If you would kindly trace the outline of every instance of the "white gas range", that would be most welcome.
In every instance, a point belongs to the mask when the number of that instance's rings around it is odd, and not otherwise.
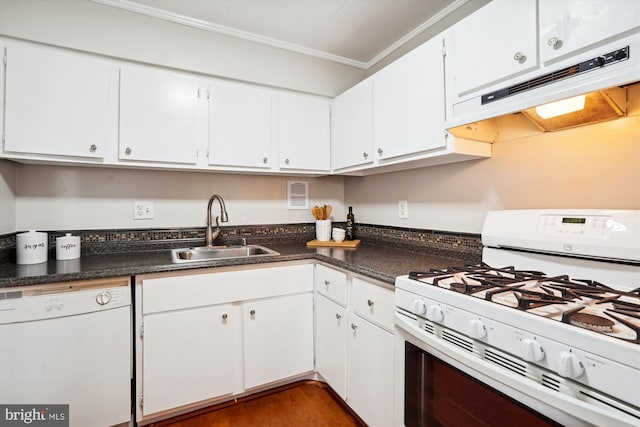
[[[483,263],[475,266],[412,273],[396,278],[395,424],[408,426],[453,425],[559,425],[640,426],[640,211],[566,210],[489,211],[483,229]],[[500,413],[500,424],[496,424],[495,413]],[[475,399],[467,397],[472,389]]]

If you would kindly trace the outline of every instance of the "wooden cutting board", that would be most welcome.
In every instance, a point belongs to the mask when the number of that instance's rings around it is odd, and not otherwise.
[[[307,247],[331,247],[352,248],[356,248],[362,241],[358,239],[350,241],[335,242],[334,240],[326,241],[319,241],[315,239],[306,243]]]

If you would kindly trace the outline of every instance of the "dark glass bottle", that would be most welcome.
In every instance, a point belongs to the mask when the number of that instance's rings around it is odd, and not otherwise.
[[[351,206],[349,206],[349,210],[347,215],[346,228],[346,240],[354,240],[355,238],[355,218]]]

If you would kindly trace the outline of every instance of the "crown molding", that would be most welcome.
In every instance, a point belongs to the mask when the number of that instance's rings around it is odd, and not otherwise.
[[[189,26],[203,30],[225,35],[306,55],[362,69],[366,69],[366,63],[326,52],[271,38],[213,23],[192,18],[140,4],[127,0],[90,0],[107,6],[114,7],[167,21]]]
[[[364,62],[295,44],[213,23],[158,9],[128,0],[89,0],[97,3],[160,19],[167,21],[237,38],[310,56],[365,70],[370,68],[421,33],[429,28],[470,1],[471,0],[457,0],[425,22],[420,25],[385,49],[368,62]]]
[[[456,0],[456,1],[411,31],[391,45],[377,55],[365,64],[365,70],[371,68],[390,54],[410,41],[417,36],[431,27],[469,2],[471,0]]]

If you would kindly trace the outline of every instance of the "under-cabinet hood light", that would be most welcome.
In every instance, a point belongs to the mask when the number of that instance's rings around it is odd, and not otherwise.
[[[585,101],[585,95],[580,95],[575,97],[564,99],[535,107],[536,112],[541,118],[546,119],[575,112],[584,109]]]

